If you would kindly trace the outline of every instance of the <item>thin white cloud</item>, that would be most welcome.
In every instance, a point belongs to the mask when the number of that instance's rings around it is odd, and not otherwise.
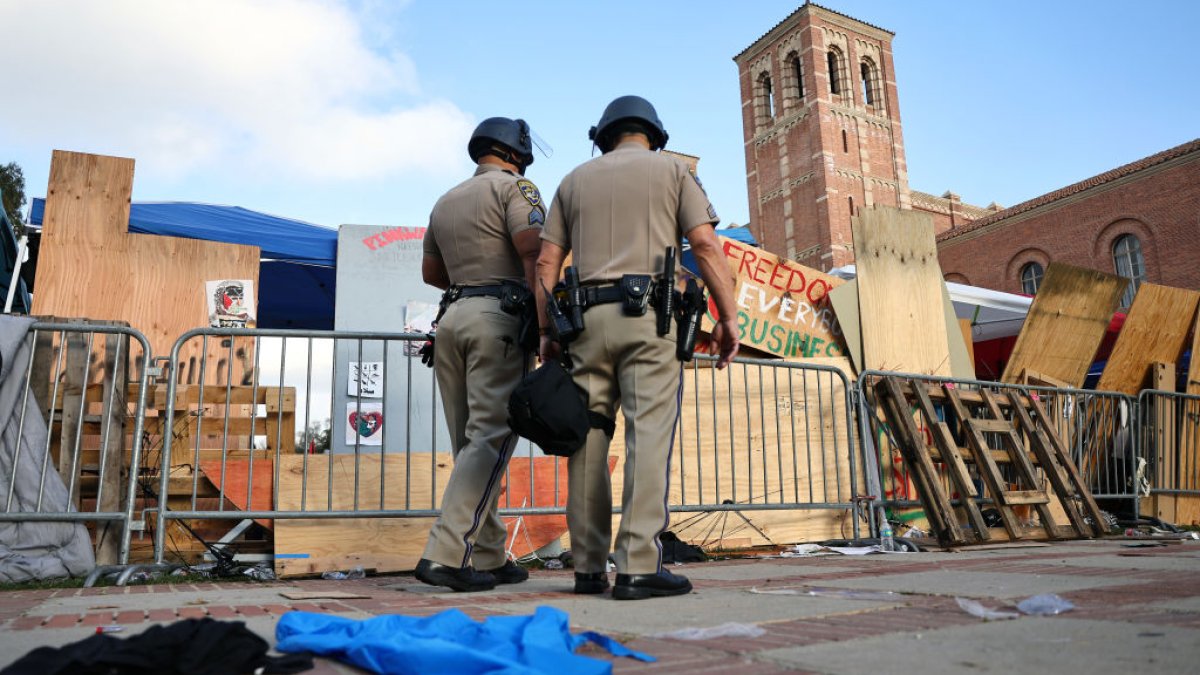
[[[377,34],[348,3],[331,0],[153,0],[111,0],[104,2],[52,0],[0,4],[0,26],[6,26],[6,53],[22,56],[20,68],[10,68],[7,89],[19,93],[20,101],[0,107],[0,137],[9,143],[134,156],[141,170],[180,178],[197,169],[318,180],[381,177],[404,171],[439,172],[457,168],[460,158],[444,149],[457,148],[470,131],[472,117],[449,102],[422,96],[414,63],[390,44],[385,51],[368,46],[368,31]]]

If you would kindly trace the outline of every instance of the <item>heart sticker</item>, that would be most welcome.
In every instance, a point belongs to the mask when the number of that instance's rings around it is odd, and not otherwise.
[[[366,438],[373,436],[381,430],[383,425],[383,414],[380,412],[368,412],[360,413],[356,411],[349,414],[349,422],[352,428],[356,429],[359,436]]]

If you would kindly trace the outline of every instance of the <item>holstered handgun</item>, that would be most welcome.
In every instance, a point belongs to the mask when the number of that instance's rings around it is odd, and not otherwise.
[[[545,295],[546,303],[546,311],[549,322],[549,332],[552,339],[560,344],[565,346],[575,339],[578,334],[571,321],[563,312],[554,295],[543,285],[542,289]]]
[[[576,266],[569,266],[564,273],[564,279],[566,287],[566,296],[568,317],[573,330],[572,339],[584,330],[584,322],[583,318],[584,304],[583,293]]]
[[[676,292],[675,285],[676,250],[674,246],[668,246],[665,251],[663,272],[658,282],[656,292],[656,304],[657,318],[656,327],[657,335],[664,336],[670,331],[670,326],[674,313]]]
[[[676,356],[679,361],[687,362],[692,360],[699,329],[701,318],[705,311],[706,305],[705,294],[693,278],[689,278],[685,290],[681,295],[675,315],[677,330]]]

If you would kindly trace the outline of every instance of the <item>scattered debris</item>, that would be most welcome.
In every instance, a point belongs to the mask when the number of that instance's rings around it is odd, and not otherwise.
[[[1055,594],[1039,594],[1023,600],[1017,604],[1017,609],[1028,615],[1037,616],[1048,616],[1057,615],[1075,609],[1075,605],[1069,601]]]
[[[766,633],[764,629],[754,624],[730,622],[716,626],[693,628],[686,628],[674,631],[654,634],[649,637],[691,641],[698,641],[726,637],[736,637],[753,638],[762,636]]]
[[[280,593],[281,597],[291,600],[343,599],[367,599],[372,596],[357,593],[337,591],[286,591]]]
[[[322,573],[321,578],[327,580],[352,580],[365,578],[366,574],[363,566],[357,566],[348,572],[336,571],[329,571]]]
[[[902,594],[890,591],[862,591],[845,589],[819,588],[798,589],[792,588],[768,589],[760,590],[756,587],[752,587],[749,592],[753,594],[778,595],[800,595],[816,597],[828,597],[841,599],[860,600],[890,601],[900,598]]]
[[[962,610],[985,621],[1003,620],[1019,618],[1021,614],[1014,612],[992,609],[986,607],[976,600],[956,597],[955,601]]]

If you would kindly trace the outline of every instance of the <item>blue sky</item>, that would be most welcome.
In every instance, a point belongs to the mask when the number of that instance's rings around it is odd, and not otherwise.
[[[591,155],[586,132],[612,97],[635,92],[654,101],[671,135],[670,149],[700,156],[700,174],[725,224],[748,219],[737,71],[731,58],[800,5],[794,1],[716,2],[557,2],[264,0],[252,2],[109,1],[102,3],[27,0],[0,3],[9,63],[6,104],[0,107],[0,163],[15,161],[24,167],[29,197],[44,195],[53,148],[135,157],[135,201],[179,200],[231,204],[330,226],[346,223],[423,225],[437,196],[470,173],[465,142],[475,123],[489,115],[524,116],[556,152],[539,158],[528,174],[549,195],[568,171]],[[953,189],[967,202],[1013,204],[1200,136],[1200,106],[1193,46],[1200,4],[1191,0],[1011,2],[828,0],[825,6],[893,31],[900,105],[911,188],[937,194]]]

